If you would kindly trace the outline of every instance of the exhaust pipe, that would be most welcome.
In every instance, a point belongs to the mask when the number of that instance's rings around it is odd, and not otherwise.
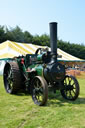
[[[53,63],[57,61],[57,22],[51,22],[50,24],[49,22],[50,28],[50,39],[51,53],[52,56],[51,63]]]

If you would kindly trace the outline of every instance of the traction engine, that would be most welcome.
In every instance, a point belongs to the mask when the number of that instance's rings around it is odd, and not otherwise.
[[[77,80],[74,76],[70,76],[65,74],[65,66],[58,62],[57,57],[57,23],[55,22],[51,22],[50,25],[50,41],[51,51],[49,51],[46,47],[45,49],[41,48],[38,48],[35,53],[36,54],[28,54],[25,56],[21,56],[11,59],[11,61],[6,63],[4,69],[3,77],[4,81],[4,85],[6,92],[11,94],[15,94],[23,90],[24,92],[27,91],[32,95],[32,100],[33,98],[34,103],[40,106],[45,105],[47,101],[48,97],[48,88],[51,88],[56,94],[56,90],[60,90],[61,94],[65,99],[70,100],[76,100],[79,94],[79,85]]]

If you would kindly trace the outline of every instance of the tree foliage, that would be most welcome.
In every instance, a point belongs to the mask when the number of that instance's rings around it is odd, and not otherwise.
[[[14,28],[8,28],[4,26],[0,26],[0,43],[5,42],[3,41],[9,40],[17,42],[32,43],[36,45],[49,46],[50,46],[50,39],[49,35],[45,34],[41,35],[42,36],[36,35],[32,35],[30,32],[26,31],[23,32],[21,28],[18,26],[17,26]],[[74,56],[78,57],[82,59],[85,59],[85,45],[81,44],[82,45],[78,44],[75,44],[61,40],[58,40],[58,48],[59,48],[68,53]]]
[[[4,41],[5,41],[5,37],[6,37],[5,33],[4,26],[0,26],[0,43]]]

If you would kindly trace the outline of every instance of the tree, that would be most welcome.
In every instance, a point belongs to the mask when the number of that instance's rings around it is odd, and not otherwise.
[[[5,40],[5,33],[4,26],[0,26],[0,43],[4,42]]]
[[[8,28],[4,26],[0,26],[0,43],[5,42],[3,41],[9,40],[22,43],[24,42],[25,43],[32,43],[38,45],[46,46],[50,46],[50,39],[49,35],[45,34],[40,35],[42,36],[37,35],[33,36],[30,32],[26,31],[23,32],[21,28],[18,26],[17,26],[14,28]],[[61,40],[58,40],[58,46],[57,44],[58,48],[59,48],[68,53],[79,58],[84,59],[85,59],[85,45],[83,44],[79,45],[81,44],[75,44]]]
[[[33,38],[33,44],[45,46],[49,46],[49,43],[50,39],[48,35],[44,34],[40,36],[39,35],[35,35]]]
[[[24,42],[27,43],[32,43],[33,37],[28,31],[26,31],[22,34],[24,34]]]
[[[14,28],[12,28],[8,29],[7,27],[6,32],[6,37],[9,41],[10,40],[18,42],[24,42],[24,35],[21,29],[17,26]]]
[[[50,39],[48,35],[44,34],[40,36],[40,39],[41,45],[46,46],[50,46]]]

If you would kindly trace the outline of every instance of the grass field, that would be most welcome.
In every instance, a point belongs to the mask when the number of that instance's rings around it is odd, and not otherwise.
[[[80,93],[79,97],[76,101],[72,102],[66,100],[62,98],[61,94],[59,93],[53,96],[49,97],[48,101],[46,106],[42,107],[36,106],[33,102],[31,96],[27,95],[11,95],[6,93],[4,89],[2,77],[0,75],[0,128],[85,128],[85,77],[82,77],[78,78],[78,79],[80,86]]]

